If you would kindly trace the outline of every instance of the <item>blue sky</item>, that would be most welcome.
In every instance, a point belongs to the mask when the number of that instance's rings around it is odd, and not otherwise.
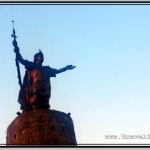
[[[25,59],[33,60],[33,55],[40,49],[43,51],[45,58],[44,64],[58,69],[69,64],[76,65],[76,69],[59,74],[56,78],[51,78],[52,94],[50,101],[51,108],[69,113],[70,111],[74,124],[78,144],[124,143],[148,143],[149,139],[141,140],[137,139],[133,140],[111,140],[105,139],[105,135],[116,135],[127,134],[131,135],[150,134],[150,123],[149,119],[150,111],[150,70],[149,66],[150,62],[150,46],[149,42],[150,36],[150,5],[0,5],[0,18],[1,22],[0,35],[0,64],[1,72],[0,76],[1,82],[0,87],[1,91],[0,98],[0,145],[5,143],[6,132],[7,127],[14,119],[19,108],[17,101],[19,88],[15,63],[15,55],[13,51],[12,40],[11,36],[12,30],[12,21],[14,18],[18,44],[21,53]],[[22,79],[25,69],[21,65],[21,69]]]

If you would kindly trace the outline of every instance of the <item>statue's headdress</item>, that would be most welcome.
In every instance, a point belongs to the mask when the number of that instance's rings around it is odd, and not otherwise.
[[[39,52],[34,55],[34,63],[35,61],[35,60],[39,55],[42,59],[42,63],[44,60],[44,56],[41,50],[39,50]]]

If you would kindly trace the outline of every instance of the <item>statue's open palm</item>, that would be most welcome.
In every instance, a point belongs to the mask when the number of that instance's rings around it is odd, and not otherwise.
[[[76,66],[71,65],[67,65],[67,69],[70,70],[74,69]]]

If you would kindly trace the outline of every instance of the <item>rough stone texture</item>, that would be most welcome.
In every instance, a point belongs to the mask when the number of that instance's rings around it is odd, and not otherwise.
[[[6,145],[77,145],[76,140],[73,123],[71,117],[67,114],[66,113],[54,110],[44,109],[34,109],[36,110],[31,110],[23,113],[15,118],[13,122],[8,126],[7,130]]]

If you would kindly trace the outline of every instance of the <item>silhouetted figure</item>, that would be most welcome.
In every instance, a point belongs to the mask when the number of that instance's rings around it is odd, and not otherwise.
[[[18,101],[21,105],[21,108],[24,112],[25,111],[32,109],[33,107],[40,108],[48,108],[50,107],[49,102],[49,100],[51,96],[51,90],[50,77],[56,77],[56,74],[61,73],[67,70],[71,70],[75,68],[75,66],[69,65],[60,69],[55,69],[48,66],[42,66],[44,59],[43,53],[40,51],[34,55],[34,60],[33,62],[26,60],[23,59],[19,51],[19,49],[18,47],[14,49],[14,51],[18,60],[21,64],[25,66],[26,70],[22,86],[19,93]]]

